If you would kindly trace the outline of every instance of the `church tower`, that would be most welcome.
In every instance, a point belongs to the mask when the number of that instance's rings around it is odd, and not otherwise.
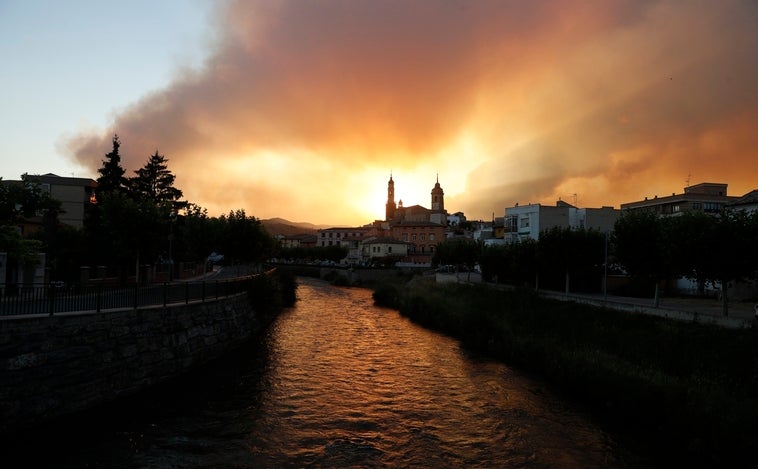
[[[437,174],[437,180],[435,185],[431,192],[431,205],[430,222],[440,224],[446,225],[447,221],[447,214],[444,207],[444,192],[439,183],[439,178]]]
[[[386,210],[386,216],[385,220],[388,221],[392,220],[394,218],[396,209],[394,189],[394,182],[391,175],[388,182]]]
[[[444,212],[444,193],[439,183],[438,177],[435,185],[431,192],[431,208],[432,212]]]

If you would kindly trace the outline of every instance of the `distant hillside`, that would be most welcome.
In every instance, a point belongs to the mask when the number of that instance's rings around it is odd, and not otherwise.
[[[273,219],[260,220],[263,225],[271,235],[279,235],[290,236],[300,234],[316,234],[318,229],[327,228],[327,226],[319,225],[315,225],[311,223],[299,222],[292,222],[288,220],[280,218],[271,218]]]

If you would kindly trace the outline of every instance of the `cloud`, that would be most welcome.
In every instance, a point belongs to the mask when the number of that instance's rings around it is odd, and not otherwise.
[[[67,146],[76,163],[98,169],[114,132],[121,136],[124,167],[137,170],[157,148],[166,156],[186,197],[218,213],[241,207],[258,217],[280,216],[326,223],[359,223],[371,220],[349,201],[374,199],[368,192],[384,192],[387,172],[429,175],[420,185],[432,187],[436,171],[448,197],[447,208],[483,218],[517,202],[550,202],[575,195],[582,206],[615,205],[654,193],[680,191],[689,173],[697,181],[727,182],[740,195],[755,187],[758,112],[756,72],[758,47],[758,8],[754,2],[730,0],[716,8],[709,2],[629,1],[569,2],[376,0],[249,2],[225,3],[218,16],[216,41],[203,68],[178,75],[169,87],[154,91],[114,116],[112,128],[70,137]],[[366,208],[381,217],[383,207]]]

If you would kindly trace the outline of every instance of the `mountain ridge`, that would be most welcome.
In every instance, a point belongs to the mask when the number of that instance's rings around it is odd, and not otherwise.
[[[293,222],[283,218],[276,217],[269,219],[261,219],[260,222],[272,237],[278,235],[290,236],[300,234],[316,234],[319,229],[327,228],[330,226],[324,225],[318,225],[307,222]]]

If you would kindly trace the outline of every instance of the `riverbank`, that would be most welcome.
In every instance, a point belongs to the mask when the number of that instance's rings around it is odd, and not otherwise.
[[[459,338],[465,345],[545,378],[557,389],[584,406],[610,427],[638,441],[663,462],[713,466],[740,462],[751,456],[758,432],[755,422],[758,417],[758,344],[756,331],[747,329],[728,329],[624,312],[611,309],[541,297],[528,290],[501,291],[478,285],[450,284],[442,286],[421,277],[409,282],[386,282],[376,287],[374,297],[378,304],[395,308],[416,322]]]
[[[3,319],[0,326],[0,435],[11,434],[23,429],[33,429],[59,418],[63,418],[126,398],[184,374],[237,348],[273,320],[282,308],[294,304],[296,284],[292,275],[273,272],[245,279],[240,292],[213,300],[139,308],[121,308],[98,312],[86,311],[52,315],[31,315]]]

